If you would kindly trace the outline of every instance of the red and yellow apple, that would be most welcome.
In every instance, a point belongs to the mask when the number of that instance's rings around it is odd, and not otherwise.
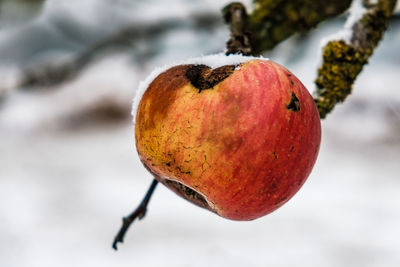
[[[320,145],[321,131],[320,120],[314,100],[300,81],[289,71],[280,65],[271,61],[260,59],[253,59],[237,65],[227,65],[214,69],[204,65],[186,64],[173,67],[158,75],[148,86],[139,103],[136,116],[135,134],[137,151],[143,164],[160,182],[184,198],[223,217],[235,220],[251,220],[270,213],[288,201],[301,187],[309,175],[316,160]]]

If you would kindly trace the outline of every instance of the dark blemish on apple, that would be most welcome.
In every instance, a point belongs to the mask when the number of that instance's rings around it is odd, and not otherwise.
[[[187,200],[199,206],[207,209],[212,210],[207,201],[205,197],[199,193],[187,186],[179,182],[170,180],[165,180],[166,185],[172,189],[178,194]]]
[[[277,159],[278,159],[277,153],[274,151],[273,154],[274,158]]]
[[[288,104],[286,108],[289,110],[291,110],[295,112],[301,111],[300,110],[300,102],[298,98],[297,97],[293,91],[292,93],[290,103]]]
[[[294,146],[292,146],[290,150],[290,152],[293,152],[294,148]]]
[[[213,69],[208,66],[204,65],[189,65],[185,75],[188,80],[190,81],[193,86],[197,88],[199,93],[203,90],[212,88],[219,83],[231,75],[234,71],[236,67],[235,65],[228,65]]]
[[[291,85],[294,85],[294,83],[291,79],[290,81]]]
[[[170,167],[171,166],[171,162],[167,162],[169,163],[166,163],[166,166]]]

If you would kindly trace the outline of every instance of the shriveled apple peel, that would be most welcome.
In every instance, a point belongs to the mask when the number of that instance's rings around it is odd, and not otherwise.
[[[236,220],[252,220],[270,213],[288,201],[301,187],[310,173],[318,154],[321,135],[320,119],[313,99],[307,90],[295,76],[279,64],[264,59],[237,55],[226,56],[221,54],[190,60],[174,66],[156,70],[140,85],[140,89],[134,102],[133,114],[135,123],[135,135],[137,151],[142,162],[157,180],[182,197],[225,218]]]

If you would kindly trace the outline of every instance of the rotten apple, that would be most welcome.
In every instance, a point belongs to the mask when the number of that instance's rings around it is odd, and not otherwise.
[[[251,220],[272,212],[290,199],[301,187],[309,175],[316,160],[320,145],[321,131],[320,119],[314,100],[300,81],[289,71],[277,63],[262,59],[250,59],[239,64],[224,65],[214,69],[204,64],[185,64],[172,67],[158,75],[148,86],[139,102],[136,115],[135,134],[137,151],[142,162],[157,180],[184,198],[223,217],[235,220]]]

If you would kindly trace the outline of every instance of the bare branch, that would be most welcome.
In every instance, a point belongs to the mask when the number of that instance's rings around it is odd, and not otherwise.
[[[72,60],[56,65],[52,64],[44,67],[43,66],[31,68],[24,71],[23,77],[19,87],[25,88],[40,87],[46,87],[58,84],[66,81],[72,78],[79,73],[85,67],[98,57],[98,56],[108,52],[125,50],[134,48],[137,41],[144,41],[148,43],[147,49],[145,57],[149,57],[158,51],[160,42],[154,41],[165,33],[172,30],[188,27],[194,28],[194,30],[212,30],[221,22],[221,18],[215,14],[198,14],[190,16],[189,20],[175,19],[175,18],[149,25],[144,25],[136,24],[121,30],[114,35],[92,46]]]
[[[250,33],[246,31],[247,25],[247,15],[246,8],[240,3],[235,3],[228,4],[222,11],[225,22],[230,26],[230,38],[227,43],[227,50],[226,55],[239,53],[245,55],[253,55],[252,48],[250,42]]]

